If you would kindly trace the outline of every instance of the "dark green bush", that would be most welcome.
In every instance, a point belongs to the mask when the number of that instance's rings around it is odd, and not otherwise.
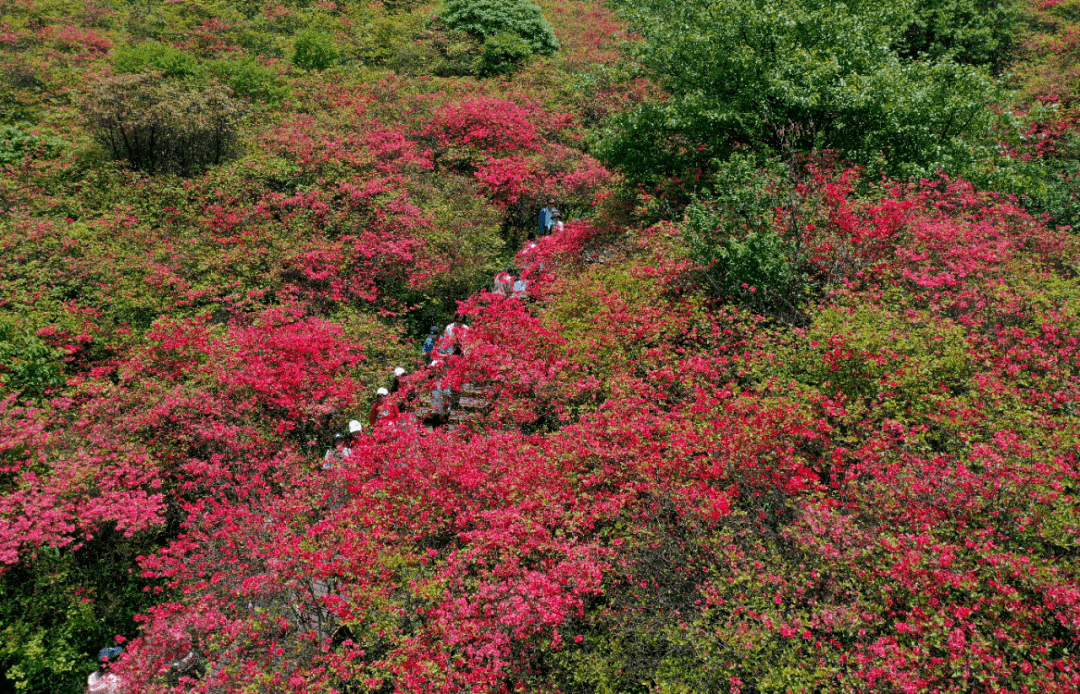
[[[60,352],[52,348],[31,331],[10,321],[0,320],[0,392],[12,392],[27,397],[41,397],[47,389],[63,386],[64,381]]]
[[[294,65],[303,69],[312,70],[322,70],[328,68],[337,62],[340,54],[333,38],[328,32],[316,29],[307,29],[297,33],[291,60]]]
[[[449,0],[441,16],[449,30],[463,32],[484,41],[501,34],[516,34],[528,44],[532,53],[542,55],[552,55],[559,49],[559,43],[550,24],[544,16],[540,7],[527,0]]]
[[[799,268],[798,247],[795,239],[784,238],[774,227],[774,210],[781,204],[785,181],[782,165],[774,160],[760,163],[751,157],[736,155],[731,160],[717,164],[715,189],[686,208],[682,231],[691,257],[698,265],[708,291],[717,298],[736,301],[759,313],[793,318],[806,292],[805,281]]]
[[[515,33],[502,32],[486,39],[483,44],[481,56],[481,72],[485,75],[510,75],[517,71],[532,55],[532,51],[528,43]]]
[[[127,161],[132,168],[147,173],[175,173],[181,175],[195,175],[233,156],[237,147],[237,127],[242,114],[242,105],[232,98],[226,88],[213,83],[196,91],[186,90],[176,83],[164,82],[151,72],[137,75],[123,75],[107,78],[101,82],[85,105],[90,126],[99,142],[107,148],[115,159]]]
[[[1009,0],[917,0],[909,6],[910,14],[906,30],[893,44],[892,49],[903,58],[911,60],[938,60],[948,55],[958,63],[987,66],[997,72],[1006,65],[1019,38],[1017,29],[1021,19],[1021,4]]]
[[[189,77],[195,75],[199,68],[198,62],[194,56],[172,46],[155,41],[147,41],[142,43],[120,47],[112,53],[112,65],[117,72],[126,73],[136,73],[149,70],[173,77]]]
[[[279,104],[288,94],[288,88],[282,84],[272,69],[258,63],[253,57],[245,56],[234,59],[217,61],[209,67],[210,73],[229,86],[235,95],[241,97],[270,104]]]

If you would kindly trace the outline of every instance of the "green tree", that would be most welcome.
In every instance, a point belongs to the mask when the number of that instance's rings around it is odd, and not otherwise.
[[[322,70],[330,67],[338,61],[339,51],[332,36],[325,31],[312,28],[297,33],[291,60],[294,66],[310,70]]]
[[[552,55],[559,49],[559,43],[552,27],[544,16],[540,7],[527,0],[449,0],[441,16],[449,30],[463,32],[484,41],[497,35],[514,34],[521,37],[528,45],[533,54]]]
[[[987,66],[997,73],[1002,68],[1016,42],[1016,34],[1021,16],[1017,4],[1011,0],[916,0],[912,6],[907,27],[893,45],[893,50],[903,58],[915,60],[938,59],[949,55],[958,63]]]
[[[484,75],[506,75],[513,74],[532,54],[529,44],[522,38],[516,34],[504,32],[490,37],[484,41],[481,56],[481,68]]]
[[[786,154],[833,148],[856,162],[882,164],[893,174],[918,174],[966,166],[978,156],[967,136],[985,131],[995,114],[986,107],[996,98],[994,83],[985,68],[955,63],[948,54],[936,59],[908,60],[893,50],[913,16],[911,4],[829,0],[622,0],[621,7],[642,40],[630,43],[627,49],[659,80],[671,98],[659,103],[647,103],[616,117],[599,135],[596,152],[604,159],[641,178],[678,171],[729,156],[736,142]]]

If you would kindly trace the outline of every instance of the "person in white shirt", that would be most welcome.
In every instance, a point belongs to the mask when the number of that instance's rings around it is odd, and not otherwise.
[[[456,354],[462,354],[462,349],[459,343],[459,339],[467,332],[469,326],[465,325],[465,318],[464,314],[456,314],[453,322],[447,325],[444,331],[444,336],[448,344],[439,350],[441,354],[446,355],[451,353]],[[458,339],[455,339],[455,334]]]
[[[123,681],[119,676],[108,671],[110,664],[116,660],[123,651],[121,647],[107,647],[98,652],[99,669],[89,676],[87,690],[88,694],[120,694],[123,690]]]

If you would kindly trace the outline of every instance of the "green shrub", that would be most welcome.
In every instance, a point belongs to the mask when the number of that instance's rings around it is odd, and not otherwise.
[[[687,207],[682,230],[691,257],[699,266],[708,289],[716,297],[733,299],[760,313],[778,314],[791,317],[805,293],[804,283],[798,267],[797,247],[793,240],[782,237],[773,227],[774,210],[779,206],[786,179],[780,163],[775,160],[759,161],[750,156],[734,155],[729,161],[715,163],[715,190]]]
[[[0,392],[12,392],[28,397],[41,397],[47,389],[63,386],[64,381],[60,352],[52,348],[31,331],[10,321],[0,320]]]
[[[332,36],[327,32],[316,29],[306,29],[296,34],[292,59],[293,65],[308,70],[323,70],[335,64],[339,57],[339,51]]]
[[[0,165],[19,163],[27,157],[47,156],[59,148],[60,142],[54,138],[30,133],[23,129],[30,127],[24,123],[16,125],[0,127]]]
[[[528,44],[533,54],[552,55],[559,49],[559,43],[550,24],[544,16],[540,7],[527,0],[449,0],[441,16],[449,30],[464,32],[485,41],[500,34],[516,34]]]
[[[181,50],[166,44],[155,41],[149,41],[142,43],[120,47],[112,53],[112,65],[117,72],[126,73],[136,73],[148,70],[163,73],[168,76],[179,77],[190,77],[198,72],[199,66],[195,57]]]
[[[98,85],[86,106],[90,126],[99,142],[107,148],[115,159],[127,161],[132,168],[147,173],[175,173],[181,175],[195,175],[233,156],[237,143],[237,128],[242,112],[241,104],[229,96],[228,90],[214,83],[195,91],[186,90],[174,83],[163,82],[150,73],[137,75],[124,75],[107,78]]]
[[[288,94],[288,88],[282,84],[272,69],[258,63],[253,57],[244,56],[234,59],[217,61],[210,66],[210,73],[228,85],[236,96],[272,104],[279,104]]]
[[[481,56],[481,72],[486,75],[511,75],[532,56],[532,51],[528,43],[515,33],[501,32],[486,39],[483,44]]]

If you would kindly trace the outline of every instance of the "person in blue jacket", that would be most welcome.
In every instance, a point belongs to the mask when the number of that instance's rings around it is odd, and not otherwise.
[[[432,326],[429,335],[425,340],[422,349],[422,358],[429,362],[435,349],[435,346],[441,334],[442,330],[439,326]]]
[[[547,207],[541,209],[539,216],[539,227],[541,236],[547,235],[551,227],[554,223],[552,217],[558,213],[554,199],[549,199]]]

